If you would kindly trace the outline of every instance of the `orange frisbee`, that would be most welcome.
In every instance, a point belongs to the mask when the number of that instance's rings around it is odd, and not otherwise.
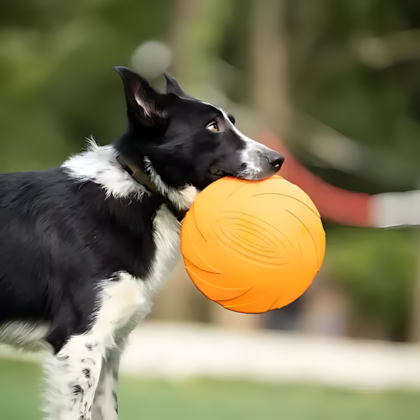
[[[208,298],[233,311],[245,313],[261,313],[287,305],[303,294],[310,285],[322,264],[325,252],[325,234],[319,213],[312,201],[300,188],[278,176],[255,182],[223,177],[199,193],[184,220],[181,233],[181,250],[187,272],[199,290]]]

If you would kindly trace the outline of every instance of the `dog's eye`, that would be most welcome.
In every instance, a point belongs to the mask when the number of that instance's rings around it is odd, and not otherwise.
[[[206,128],[208,130],[214,132],[218,132],[220,131],[219,128],[218,124],[214,121],[213,121],[207,125]]]

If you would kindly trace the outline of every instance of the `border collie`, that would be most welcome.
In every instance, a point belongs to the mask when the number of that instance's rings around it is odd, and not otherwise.
[[[281,155],[246,137],[235,128],[235,119],[216,106],[187,96],[170,75],[166,75],[167,85],[165,94],[157,92],[139,75],[124,67],[115,67],[123,81],[127,106],[128,130],[111,145],[100,147],[90,140],[87,151],[72,157],[59,167],[42,172],[0,174],[0,226],[2,238],[0,245],[0,342],[32,350],[51,348],[50,355],[46,364],[48,418],[52,420],[117,420],[117,387],[119,360],[129,333],[149,312],[153,295],[162,284],[165,275],[177,261],[181,221],[199,191],[221,177],[228,176],[251,180],[259,180],[276,174],[284,160]]]

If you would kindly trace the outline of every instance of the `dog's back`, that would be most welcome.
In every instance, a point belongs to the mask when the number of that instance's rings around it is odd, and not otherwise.
[[[32,324],[40,322],[49,323],[51,344],[58,347],[66,335],[64,331],[54,338],[54,324],[59,325],[62,317],[66,317],[68,330],[76,329],[87,317],[83,310],[91,312],[93,304],[92,283],[91,266],[88,262],[89,254],[82,251],[86,238],[91,232],[86,221],[92,217],[90,207],[82,204],[83,195],[75,193],[81,186],[74,183],[60,167],[49,171],[0,175],[0,230],[2,234],[0,245],[0,322],[19,320]]]
[[[61,176],[59,169],[45,172],[33,173],[20,173],[0,175],[0,228],[2,240],[0,242],[0,322],[11,319],[42,319],[45,315],[46,286],[47,282],[45,271],[55,271],[55,267],[50,267],[49,263],[56,265],[55,261],[47,261],[51,252],[51,247],[47,236],[52,227],[57,227],[55,208],[61,197],[54,197],[49,186]]]

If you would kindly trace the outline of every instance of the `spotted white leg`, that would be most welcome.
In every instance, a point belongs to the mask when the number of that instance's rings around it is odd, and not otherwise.
[[[118,399],[117,395],[118,381],[119,364],[121,356],[123,344],[119,344],[117,348],[111,349],[108,351],[103,362],[99,383],[96,391],[92,413],[92,420],[118,420]]]
[[[94,321],[88,333],[71,337],[59,352],[49,363],[47,367],[47,382],[49,389],[48,410],[50,420],[91,420],[95,393],[99,383],[102,369],[107,380],[102,383],[106,390],[106,396],[111,395],[110,399],[106,398],[106,407],[112,407],[113,417],[103,417],[113,419],[117,418],[113,396],[114,380],[110,380],[107,373],[110,369],[107,365],[116,366],[110,371],[116,371],[119,358],[119,349],[118,345],[150,310],[150,300],[145,283],[131,276],[127,273],[119,272],[111,279],[101,283],[98,298],[98,303],[94,316]],[[105,413],[111,413],[111,409],[106,409]]]
[[[101,369],[104,350],[102,343],[95,339],[94,335],[78,335],[70,338],[66,344],[57,355],[51,358],[46,364],[47,382],[47,410],[49,420],[91,420],[91,414],[95,393],[99,380]]]

